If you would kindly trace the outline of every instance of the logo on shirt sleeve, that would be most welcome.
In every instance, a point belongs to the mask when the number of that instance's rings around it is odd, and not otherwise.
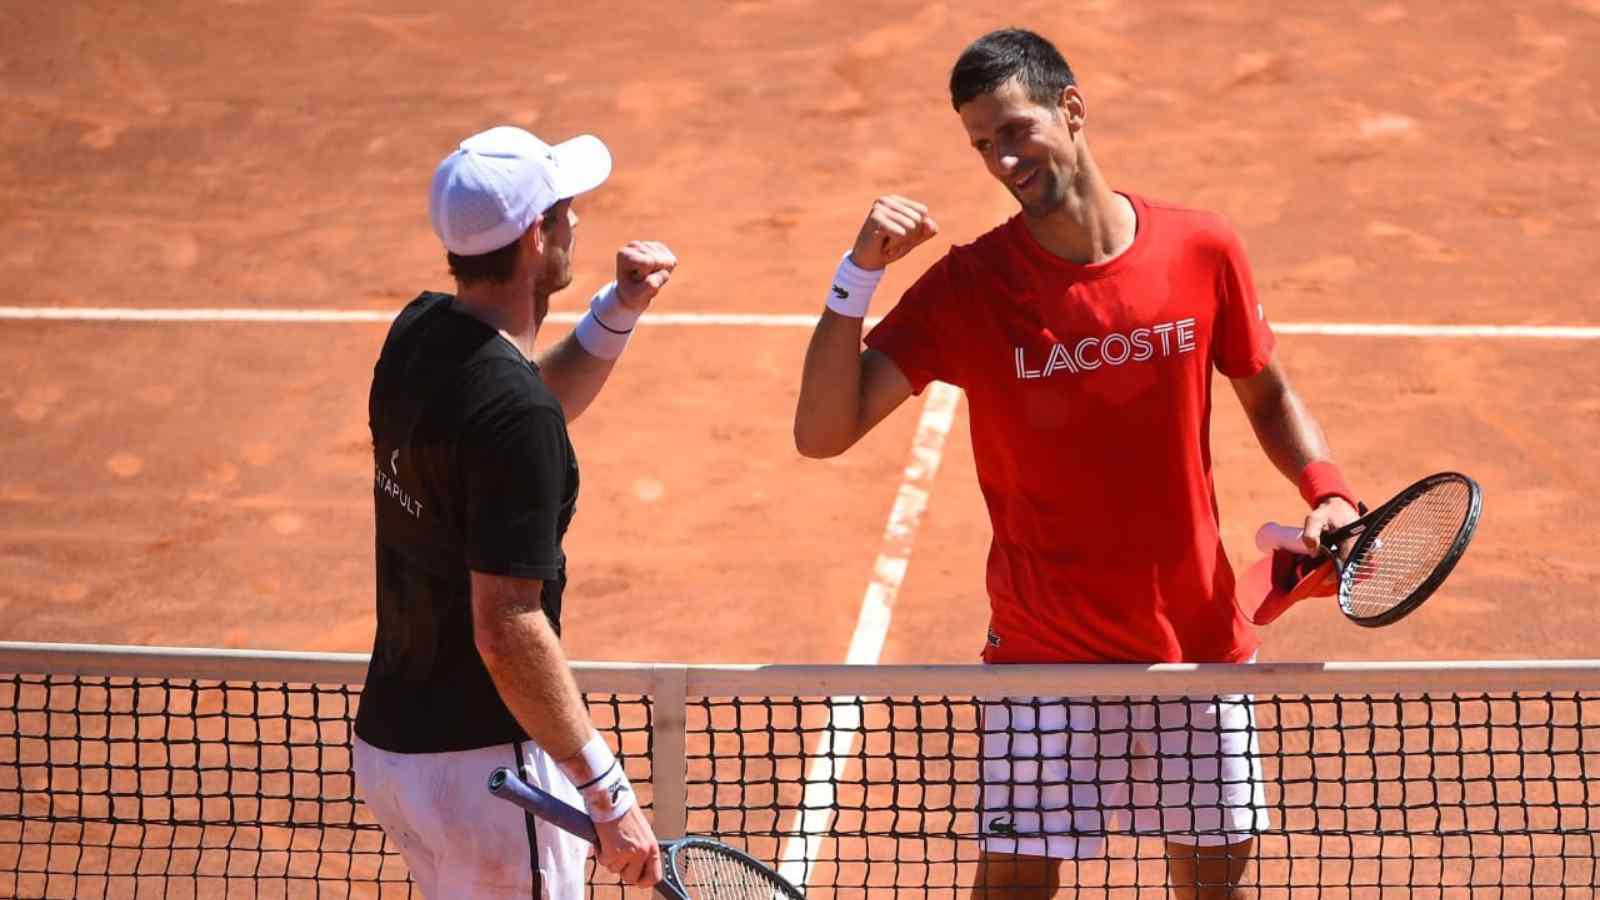
[[[375,468],[375,491],[400,504],[405,511],[414,518],[420,519],[423,507],[419,500],[409,495],[397,479],[398,473],[397,463],[400,450],[394,449],[389,458],[389,465],[395,477],[382,471],[381,465]]]

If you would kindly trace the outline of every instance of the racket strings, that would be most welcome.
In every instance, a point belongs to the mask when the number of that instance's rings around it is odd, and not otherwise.
[[[1414,498],[1380,525],[1375,539],[1369,542],[1360,556],[1346,563],[1344,578],[1349,582],[1346,604],[1349,611],[1360,618],[1379,615],[1399,605],[1428,580],[1435,570],[1449,555],[1467,519],[1471,502],[1471,489],[1465,482],[1447,481],[1436,484]]]
[[[675,856],[675,865],[680,882],[691,900],[772,900],[786,896],[763,870],[740,858],[719,852],[710,846],[690,845],[680,849]]]

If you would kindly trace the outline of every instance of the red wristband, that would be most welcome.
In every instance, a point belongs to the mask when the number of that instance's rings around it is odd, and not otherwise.
[[[1357,500],[1347,484],[1341,471],[1336,464],[1325,460],[1318,460],[1310,463],[1301,472],[1298,479],[1298,488],[1301,495],[1310,507],[1314,508],[1329,497],[1339,497],[1354,507],[1358,506]]]

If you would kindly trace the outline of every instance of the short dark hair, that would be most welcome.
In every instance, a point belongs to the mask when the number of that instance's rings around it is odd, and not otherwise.
[[[952,105],[956,110],[979,95],[993,91],[1011,78],[1018,77],[1031,100],[1038,105],[1052,107],[1057,106],[1063,89],[1076,83],[1073,73],[1064,58],[1052,43],[1034,32],[1022,29],[1004,29],[991,32],[977,39],[962,52],[951,73],[950,86]]]
[[[447,251],[447,261],[451,275],[462,284],[481,282],[504,283],[510,281],[514,275],[521,242],[520,238],[502,247],[482,254],[462,255]]]
[[[520,237],[504,246],[486,253],[474,255],[460,255],[447,251],[447,262],[450,274],[463,285],[479,282],[504,283],[509,282],[515,273],[521,241]],[[546,215],[540,222],[541,229],[547,232],[552,229],[555,221],[553,217]]]

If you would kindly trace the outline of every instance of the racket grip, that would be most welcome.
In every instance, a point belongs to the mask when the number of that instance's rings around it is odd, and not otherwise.
[[[526,783],[508,767],[498,767],[490,774],[488,786],[490,793],[515,804],[527,812],[595,845],[600,844],[592,820],[581,811],[535,786]]]
[[[1255,542],[1258,550],[1269,553],[1274,550],[1280,549],[1304,555],[1309,555],[1302,537],[1302,529],[1270,522],[1263,525],[1256,533]]]

